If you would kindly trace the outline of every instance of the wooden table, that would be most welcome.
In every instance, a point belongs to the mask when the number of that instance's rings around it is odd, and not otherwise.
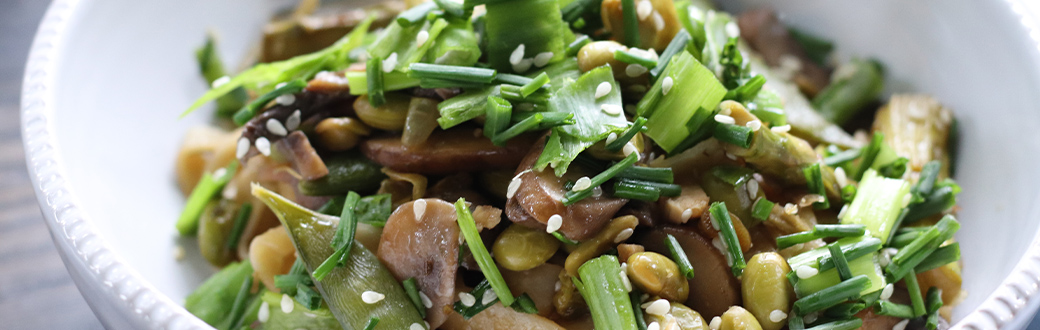
[[[45,0],[2,0],[0,4],[0,329],[103,329],[100,324],[76,288],[62,262],[46,228],[27,174],[19,127],[19,104],[23,67],[38,24],[49,2]]]

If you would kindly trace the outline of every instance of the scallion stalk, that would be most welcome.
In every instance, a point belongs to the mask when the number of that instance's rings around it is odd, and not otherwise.
[[[412,63],[409,67],[409,76],[414,78],[423,79],[431,78],[453,80],[461,82],[478,83],[489,84],[493,82],[497,74],[495,70],[484,68],[455,66],[423,63]]]
[[[652,77],[658,77],[668,65],[672,57],[685,50],[688,44],[692,41],[692,37],[686,29],[681,29],[672,39],[666,48],[658,58],[657,65],[650,69],[650,73]]]
[[[875,132],[869,144],[865,147],[860,149],[860,162],[851,178],[855,180],[861,180],[868,170],[870,169],[878,155],[881,151],[883,143],[884,135],[879,132]]]
[[[646,68],[651,69],[655,67],[658,63],[656,60],[632,53],[632,52],[618,49],[614,51],[614,59],[624,63],[631,64],[636,64],[641,65]]]
[[[495,78],[494,82],[497,83],[508,84],[518,86],[523,86],[532,82],[533,79],[521,75],[505,73],[498,73]]]
[[[854,317],[854,315],[866,308],[866,303],[850,302],[848,303],[842,303],[828,309],[824,313],[825,316],[834,318],[843,319]]]
[[[764,197],[759,197],[752,206],[752,218],[763,221],[767,220],[775,204]]]
[[[612,255],[604,255],[585,262],[578,270],[581,285],[579,290],[588,305],[596,329],[603,330],[634,330],[638,328],[635,317],[635,310],[623,283],[621,276],[627,276],[622,273],[618,259]]]
[[[622,8],[622,16],[624,39],[623,44],[629,47],[638,47],[640,44],[640,38],[636,5],[634,0],[621,0]]]
[[[406,293],[419,313],[421,317],[426,318],[426,309],[423,303],[421,298],[420,293],[417,282],[415,278],[409,278],[402,282],[403,287]]]
[[[500,132],[491,138],[492,142],[496,145],[502,146],[509,140],[523,133],[531,130],[538,126],[543,121],[543,115],[537,112],[536,114],[523,120],[520,122]]]
[[[681,194],[681,187],[677,184],[672,184],[632,179],[620,178],[616,181],[625,185],[645,186],[651,188],[657,191],[660,196],[674,197]],[[614,186],[617,188],[618,184]]]
[[[638,154],[632,153],[627,156],[604,171],[591,178],[591,184],[589,188],[577,192],[573,191],[570,191],[566,193],[562,201],[565,206],[571,205],[579,201],[592,195],[593,189],[604,183],[608,180],[614,177],[623,170],[633,165],[638,159]]]
[[[827,246],[830,253],[831,259],[833,263],[839,274],[839,278],[843,281],[852,278],[852,272],[849,266],[845,256],[842,250],[840,245],[836,243],[832,243]]]
[[[648,330],[648,328],[644,318],[643,312],[637,308],[634,312],[635,319],[639,330]],[[641,302],[641,294],[637,290],[633,290],[629,295],[631,300],[632,306],[640,306]]]
[[[427,14],[437,8],[437,4],[431,1],[432,2],[426,2],[415,6],[399,14],[395,20],[400,25],[403,27],[408,27],[416,23],[424,21],[427,19]]]
[[[854,260],[880,250],[882,246],[879,239],[871,237],[868,237],[851,244],[844,244],[841,248],[846,260]],[[837,266],[832,257],[828,255],[824,255],[818,259],[819,271],[825,271]]]
[[[508,128],[512,112],[512,105],[506,100],[494,95],[489,95],[487,100],[486,107],[485,123],[483,129],[485,137],[493,138],[499,134],[502,131]]]
[[[489,282],[501,302],[506,306],[511,306],[515,299],[505,281],[491,257],[482,240],[476,227],[475,221],[467,206],[464,198],[459,198],[454,205],[457,213],[460,230],[466,240],[467,244],[479,267]]]
[[[914,315],[915,317],[924,316],[927,312],[923,296],[922,296],[916,274],[912,273],[909,273],[903,278],[908,290]]]
[[[803,173],[805,177],[809,191],[820,196],[824,199],[822,202],[814,202],[813,205],[815,209],[826,209],[830,208],[830,203],[827,197],[826,188],[824,182],[820,163],[815,163],[803,169]]]
[[[382,59],[378,57],[371,57],[366,64],[366,73],[368,93],[368,101],[372,107],[379,107],[385,104],[386,100],[384,92],[383,74],[382,67]]]
[[[380,321],[380,317],[376,317],[372,316],[366,324],[363,330],[374,330]]]
[[[341,213],[340,220],[337,229],[330,243],[336,251],[323,262],[313,271],[312,276],[315,280],[320,281],[337,266],[342,265],[345,261],[349,259],[349,254],[354,238],[357,224],[355,212],[354,212],[360,197],[357,193],[352,191],[347,194]]]
[[[748,127],[725,123],[718,123],[715,127],[713,134],[714,137],[720,141],[723,142],[746,148],[750,147],[752,138],[752,129]]]
[[[879,238],[883,244],[887,242],[893,229],[897,226],[905,198],[910,190],[910,184],[904,180],[886,178],[878,175],[876,171],[868,169],[860,182],[855,198],[851,203],[840,221],[843,224],[864,224],[872,236]]]
[[[556,238],[556,239],[568,245],[575,246],[579,244],[580,242],[572,240],[566,237],[558,231],[556,231],[551,234]]]
[[[234,175],[239,165],[237,160],[233,160],[229,165],[213,173],[204,173],[202,177],[193,189],[175,226],[180,235],[187,236],[196,234],[198,230],[199,219],[205,207],[223,188],[231,179]]]
[[[926,301],[927,305],[927,311],[926,326],[928,330],[937,330],[939,319],[939,310],[943,305],[941,294],[941,289],[934,287],[928,289]]]
[[[914,268],[914,273],[920,273],[940,267],[955,262],[960,259],[960,252],[959,243],[955,242],[948,245],[940,247],[930,254]]]
[[[548,75],[544,71],[534,78],[533,77],[532,81],[522,86],[520,95],[525,98],[542,88],[548,84],[550,80]]]
[[[878,315],[888,316],[905,319],[911,319],[915,317],[914,314],[913,307],[907,305],[889,302],[890,301],[879,300],[874,307],[874,313]]]
[[[797,300],[793,305],[799,314],[803,316],[807,314],[829,308],[847,300],[856,298],[860,295],[860,291],[866,288],[870,282],[866,275],[859,275],[838,284],[821,290]]]
[[[912,189],[913,199],[912,204],[922,203],[932,192],[932,191],[935,186],[942,164],[940,160],[932,160],[925,164],[919,174],[918,181],[916,185]]]
[[[621,171],[616,177],[620,178],[672,184],[674,181],[674,175],[672,169],[668,167],[656,167],[632,166]]]
[[[809,231],[798,233],[777,237],[777,244],[778,249],[784,249],[794,245],[808,242],[816,239],[825,238],[855,237],[864,235],[866,231],[866,226],[860,224],[842,225],[815,225],[813,229]]]
[[[960,227],[959,223],[952,216],[948,215],[940,220],[937,224],[922,234],[892,257],[892,261],[886,268],[889,278],[894,279],[902,278],[909,274],[913,273],[914,268],[918,266],[921,262],[938,249],[941,244],[952,237]]]
[[[675,237],[668,233],[667,237],[666,244],[672,258],[678,266],[680,271],[687,279],[694,279],[694,269],[681,245],[678,242]]]
[[[245,317],[244,313],[249,300],[252,295],[250,292],[253,284],[253,276],[247,276],[240,287],[232,305],[227,321],[228,326],[227,329],[238,329],[242,321]]]
[[[746,265],[740,243],[735,231],[729,212],[726,206],[725,202],[713,202],[709,208],[712,221],[717,222],[719,229],[719,234],[725,246],[728,255],[727,260],[730,265],[732,273],[735,277],[740,277]]]
[[[591,42],[591,39],[587,35],[583,35],[572,42],[567,46],[566,53],[568,57],[577,55],[581,48]]]
[[[619,180],[614,182],[614,191],[613,196],[619,198],[648,201],[657,201],[661,195],[661,191],[654,187],[645,185],[635,184],[623,180]]]
[[[608,151],[615,152],[621,151],[626,144],[630,142],[635,135],[646,130],[645,124],[647,119],[643,117],[637,117],[629,127],[613,141],[606,144],[606,148]]]

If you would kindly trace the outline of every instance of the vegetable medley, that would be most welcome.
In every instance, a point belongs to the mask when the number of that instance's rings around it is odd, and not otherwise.
[[[927,95],[895,95],[881,101],[885,71],[879,61],[856,58],[837,64],[829,41],[783,25],[771,9],[755,9],[732,16],[701,0],[451,0],[392,2],[358,10],[305,0],[293,11],[276,16],[267,27],[254,66],[229,77],[211,37],[196,53],[201,72],[212,87],[184,115],[213,101],[215,125],[190,130],[176,160],[178,183],[189,199],[175,227],[182,236],[196,236],[202,257],[221,269],[186,299],[185,308],[217,329],[614,329],[625,330],[758,329],[947,329],[951,307],[963,299],[955,211],[959,186],[951,180],[951,136],[956,136],[952,112]]]

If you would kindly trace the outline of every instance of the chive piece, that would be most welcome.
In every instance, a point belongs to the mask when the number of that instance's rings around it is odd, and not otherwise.
[[[713,202],[709,209],[712,221],[717,222],[719,229],[719,233],[727,251],[732,273],[736,277],[740,277],[746,265],[741,247],[725,202]]]
[[[511,306],[514,310],[522,313],[531,314],[538,314],[538,309],[533,301],[527,293],[523,293],[516,299],[516,303]]]
[[[830,317],[841,319],[844,319],[852,317],[859,312],[866,308],[867,305],[864,303],[842,303],[828,309],[824,313],[825,316]]]
[[[748,127],[725,123],[717,123],[713,135],[717,139],[723,142],[739,146],[746,149],[750,147],[752,138],[752,129]]]
[[[392,212],[392,207],[391,194],[378,194],[361,198],[355,208],[354,212],[357,217],[358,222],[381,228],[385,226],[385,224]]]
[[[495,145],[502,146],[509,140],[523,133],[531,130],[539,125],[543,119],[543,115],[537,112],[534,116],[529,117],[501,132],[491,138],[492,141]]]
[[[800,232],[798,233],[780,236],[776,238],[777,248],[782,250],[798,244],[809,242],[821,238],[814,231],[810,230],[808,231]]]
[[[874,307],[874,313],[878,315],[888,316],[905,319],[911,319],[915,317],[912,306],[902,304],[894,303],[882,300],[876,303]]]
[[[386,103],[386,99],[384,93],[384,83],[382,65],[382,59],[378,57],[371,57],[366,64],[366,72],[368,95],[368,101],[372,107],[379,107]]]
[[[661,191],[654,187],[645,185],[635,184],[623,180],[619,180],[614,182],[614,191],[613,196],[619,198],[648,201],[657,201],[661,195]]]
[[[673,170],[668,167],[656,167],[632,166],[621,171],[616,177],[621,178],[662,183],[666,183],[670,184],[674,182],[674,177]]]
[[[251,203],[244,203],[239,209],[237,214],[231,231],[226,242],[226,248],[231,249],[237,247],[249,218],[252,211],[252,207]]]
[[[581,48],[591,42],[591,40],[588,35],[583,35],[568,45],[566,51],[566,55],[569,57],[577,55]]]
[[[483,129],[485,137],[493,138],[499,134],[502,131],[508,128],[510,119],[512,114],[512,105],[506,100],[494,95],[489,95],[486,104],[485,124]]]
[[[927,305],[927,311],[926,326],[929,330],[933,330],[937,329],[940,315],[938,311],[944,305],[941,296],[941,289],[934,287],[928,289],[926,301]]]
[[[352,191],[347,194],[340,217],[340,221],[336,231],[331,241],[331,246],[335,247],[335,252],[331,255],[313,271],[312,276],[316,281],[320,281],[337,266],[342,264],[347,260],[355,235],[357,222],[354,211],[360,198],[357,193]]]
[[[851,330],[860,328],[863,324],[863,320],[859,318],[851,318],[853,319],[833,321],[809,328],[809,330]]]
[[[907,164],[910,160],[904,157],[900,157],[890,163],[883,166],[878,169],[879,174],[885,177],[892,178],[901,178],[907,169]]]
[[[888,246],[899,249],[904,247],[910,243],[919,236],[920,236],[921,232],[919,231],[910,231],[906,232],[898,233],[889,241]]]
[[[754,100],[755,98],[764,86],[766,82],[766,78],[761,75],[756,75],[731,91],[730,90],[724,98],[726,99],[733,100],[740,102],[748,102]]]
[[[482,240],[476,227],[475,221],[467,206],[464,198],[460,198],[455,202],[455,207],[458,217],[457,222],[470,250],[482,272],[488,280],[491,286],[499,298],[503,305],[508,306],[512,305],[514,298],[501,274],[486,248]]]
[[[685,50],[688,44],[693,39],[686,29],[681,29],[672,39],[667,47],[658,58],[658,64],[650,70],[651,76],[656,78],[664,71],[671,59],[671,57]]]
[[[647,69],[651,69],[655,67],[658,63],[656,60],[638,55],[632,53],[632,52],[618,49],[614,51],[614,59],[624,63],[631,64],[636,64],[641,65]]]
[[[840,280],[849,280],[852,276],[852,272],[849,266],[845,256],[839,244],[836,242],[828,245],[828,249],[830,253],[831,258],[838,272]]]
[[[841,198],[844,203],[848,204],[853,202],[858,191],[858,188],[854,185],[849,184],[841,188]]]
[[[434,78],[424,78],[419,81],[419,87],[431,89],[436,88],[458,88],[475,89],[484,87],[483,83],[466,82],[457,80]]]
[[[959,223],[952,216],[947,215],[936,224],[923,233],[892,257],[892,262],[886,267],[886,271],[892,280],[904,277],[908,274],[927,257],[939,248],[941,244],[952,237],[960,227]]]
[[[849,150],[841,151],[828,156],[823,159],[823,163],[829,166],[833,167],[837,167],[852,161],[859,157],[861,155],[861,151],[858,149],[851,149]]]
[[[517,102],[526,102],[541,105],[548,105],[549,97],[548,93],[534,93],[527,96],[523,96],[523,87],[510,85],[502,85],[500,89],[500,96],[505,99]]]
[[[571,125],[575,123],[574,115],[573,113],[559,112],[541,112],[542,119],[536,127],[531,130],[536,131],[544,130],[563,125]]]
[[[920,273],[940,267],[956,261],[960,259],[960,254],[959,243],[955,242],[953,243],[939,248],[929,255],[914,268],[914,273]]]
[[[816,239],[827,238],[855,237],[864,235],[866,231],[866,226],[859,224],[844,224],[842,225],[816,225],[812,230],[804,232],[777,237],[777,245],[778,249],[784,249],[794,245],[808,242]],[[848,259],[853,259],[855,257],[847,256]],[[856,244],[864,243],[862,241]]]
[[[317,309],[321,306],[322,298],[320,294],[309,286],[302,283],[297,283],[296,292],[294,299],[302,305],[309,310],[313,310]]]
[[[640,39],[637,15],[635,1],[633,0],[621,0],[622,10],[623,33],[624,37],[623,44],[629,47],[638,47],[640,44]]]
[[[694,279],[694,269],[689,260],[687,255],[674,236],[668,233],[666,243],[667,247],[673,259],[679,267],[680,271],[687,279]]]
[[[229,165],[221,170],[214,171],[214,173],[205,173],[193,189],[175,226],[179,233],[184,236],[193,235],[197,233],[200,217],[207,204],[216,196],[231,179],[235,173],[238,167],[238,160],[233,160]]]
[[[432,11],[437,8],[437,4],[431,2],[427,2],[415,6],[403,12],[396,17],[396,22],[403,27],[409,27],[416,23],[421,22],[426,20],[428,14]]]
[[[521,95],[526,98],[536,91],[542,88],[548,84],[550,80],[548,74],[543,72],[531,80],[530,83],[523,85],[521,91]]]
[[[585,262],[579,267],[578,272],[580,279],[573,278],[579,291],[589,307],[594,323],[595,329],[606,330],[633,330],[638,328],[634,315],[636,311],[624,286],[620,264],[616,256],[610,255],[604,255]]]
[[[621,178],[616,181],[627,185],[644,186],[652,188],[658,192],[660,196],[674,197],[681,194],[681,186],[677,184],[672,184],[630,179],[625,178]]]
[[[927,217],[947,210],[953,207],[956,203],[956,188],[949,186],[940,186],[932,191],[921,203],[914,204],[909,207],[905,221],[908,223],[912,223]]]
[[[637,153],[632,153],[602,172],[591,178],[591,184],[589,188],[576,192],[572,191],[568,191],[565,195],[562,201],[565,206],[571,205],[579,201],[592,195],[593,189],[601,185],[614,177],[623,170],[631,166],[637,161],[639,157]]]
[[[498,73],[493,82],[495,83],[510,84],[510,85],[523,86],[532,82],[533,79],[521,75],[505,73]]]
[[[280,85],[273,90],[260,96],[246,105],[233,115],[233,120],[237,126],[241,126],[245,124],[255,116],[257,112],[277,97],[286,94],[294,94],[302,91],[307,84],[307,82],[301,79],[296,79]]]
[[[251,291],[253,283],[253,276],[247,276],[240,287],[240,288],[236,295],[228,315],[230,318],[228,321],[229,329],[236,329],[241,326],[242,321],[245,317],[245,311],[249,298],[252,296]]]
[[[808,188],[811,193],[821,196],[825,200],[821,202],[814,202],[813,204],[815,209],[826,209],[830,208],[830,203],[827,196],[820,163],[815,163],[803,169],[803,173],[806,179]]]
[[[795,301],[794,307],[801,316],[824,309],[829,308],[847,300],[859,297],[860,291],[868,286],[870,281],[866,275],[859,275],[838,284],[821,290]]]
[[[634,312],[636,323],[639,330],[648,330],[647,325],[645,321],[644,316],[641,310],[637,309]],[[641,294],[637,290],[633,290],[629,295],[633,307],[634,306],[640,306],[641,302]]]
[[[429,78],[453,80],[462,82],[479,83],[488,84],[493,82],[496,76],[496,71],[492,69],[472,67],[454,66],[423,63],[412,63],[409,67],[410,72],[409,76],[415,78],[424,79]]]
[[[403,287],[405,291],[416,308],[422,318],[426,318],[426,309],[423,303],[420,295],[416,279],[414,278],[409,278],[402,282]]]
[[[763,221],[767,220],[775,204],[764,197],[761,197],[756,200],[752,206],[752,218]]]
[[[606,150],[613,152],[621,151],[626,144],[630,142],[635,135],[645,130],[646,129],[645,124],[647,119],[643,117],[637,117],[629,127],[620,135],[617,138],[606,145]]]
[[[860,162],[851,178],[855,180],[861,180],[866,171],[870,169],[881,150],[883,143],[884,135],[879,132],[875,132],[869,144],[860,150]]]
[[[380,317],[376,317],[372,316],[366,324],[363,330],[374,330],[378,324],[380,320]]]
[[[921,293],[919,284],[917,280],[916,274],[911,272],[903,278],[910,296],[911,306],[915,317],[925,315],[927,312],[923,298]]]
[[[274,278],[274,286],[279,289],[284,293],[291,295],[295,295],[296,293],[297,284],[302,283],[306,285],[311,285],[310,277],[304,273],[305,274],[293,275],[276,275]]]
[[[870,237],[849,245],[843,246],[842,250],[845,256],[846,260],[854,260],[879,250],[881,249],[882,245],[879,239]],[[819,271],[822,272],[833,268],[836,266],[833,259],[829,255],[825,255],[818,258],[817,262],[818,262]]]
[[[551,234],[556,238],[556,239],[568,245],[578,245],[580,242],[572,240],[566,237],[558,231],[556,231]]]
[[[932,160],[925,164],[920,172],[918,182],[912,189],[913,199],[911,203],[914,204],[920,203],[924,201],[926,197],[930,195],[934,187],[938,177],[938,174],[941,168],[941,162],[938,160]]]

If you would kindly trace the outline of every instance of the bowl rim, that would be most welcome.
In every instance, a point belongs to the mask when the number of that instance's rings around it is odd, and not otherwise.
[[[86,270],[78,273],[90,278],[76,284],[82,294],[100,293],[99,302],[120,309],[122,320],[112,320],[152,328],[197,329],[214,329],[156,288],[113,250],[109,242],[102,237],[88,214],[82,210],[74,192],[67,187],[64,168],[58,152],[59,146],[51,120],[54,113],[53,90],[60,57],[67,44],[66,33],[70,30],[71,18],[91,0],[55,0],[50,5],[39,26],[31,47],[24,73],[21,98],[21,131],[29,175],[48,228],[67,268],[71,271],[78,267]],[[956,329],[995,329],[1022,322],[1016,318],[1030,316],[1037,306],[1028,302],[1040,289],[1040,230],[1037,231],[1028,249],[1000,285],[974,310],[952,327]],[[1020,0],[1004,0],[1032,37],[1040,34],[1040,27]],[[91,308],[98,314],[105,308],[92,304]],[[1033,42],[1040,50],[1040,38],[1033,37]],[[103,323],[109,322],[104,316],[99,315]]]

